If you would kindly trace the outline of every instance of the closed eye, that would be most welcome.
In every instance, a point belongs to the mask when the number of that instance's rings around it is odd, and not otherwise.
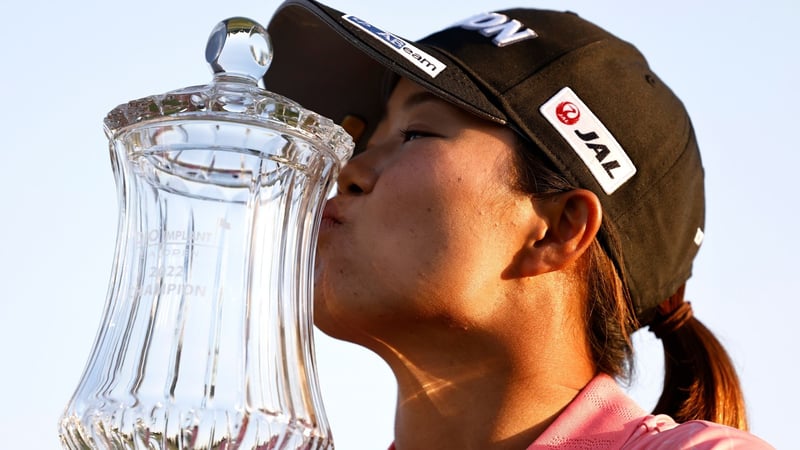
[[[400,131],[403,137],[403,143],[407,142],[421,138],[428,137],[434,137],[439,135],[428,132],[417,130],[405,129]]]

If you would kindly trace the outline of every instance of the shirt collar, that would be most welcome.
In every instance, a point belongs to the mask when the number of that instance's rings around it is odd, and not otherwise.
[[[556,446],[561,449],[581,449],[598,447],[605,448],[618,448],[629,439],[636,430],[642,419],[647,413],[623,392],[611,376],[604,374],[599,374],[587,384],[560,415],[556,419],[536,440],[527,450],[551,449]]]

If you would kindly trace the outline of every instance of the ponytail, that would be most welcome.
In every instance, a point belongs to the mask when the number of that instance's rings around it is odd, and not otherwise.
[[[678,422],[693,420],[707,420],[744,430],[748,429],[743,395],[735,369],[729,356],[719,341],[700,321],[693,317],[690,303],[684,301],[685,284],[674,295],[658,306],[655,318],[648,328],[660,339],[664,348],[665,376],[663,391],[654,410],[654,414],[668,414]]]

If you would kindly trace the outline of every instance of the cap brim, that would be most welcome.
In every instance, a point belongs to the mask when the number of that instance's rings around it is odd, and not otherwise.
[[[486,98],[474,81],[449,57],[436,50],[398,36],[391,36],[428,52],[449,68],[434,78],[423,73],[396,50],[371,33],[344,19],[346,14],[311,0],[288,0],[277,9],[268,27],[274,50],[273,62],[264,79],[266,89],[291,98],[302,105],[339,123],[347,116],[356,116],[365,121],[367,135],[371,133],[381,116],[385,102],[387,71],[417,82],[441,97],[486,119],[500,123],[506,123],[506,116]]]

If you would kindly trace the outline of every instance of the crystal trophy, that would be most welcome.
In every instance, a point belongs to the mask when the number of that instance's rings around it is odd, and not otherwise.
[[[322,207],[340,168],[353,152],[352,138],[334,122],[258,86],[273,57],[266,29],[247,18],[232,18],[217,24],[210,36],[205,55],[215,75],[210,83],[131,101],[112,110],[105,119],[120,209],[113,269],[101,325],[81,380],[60,421],[60,439],[65,449],[334,449],[319,390],[314,358],[311,292],[314,255]]]

